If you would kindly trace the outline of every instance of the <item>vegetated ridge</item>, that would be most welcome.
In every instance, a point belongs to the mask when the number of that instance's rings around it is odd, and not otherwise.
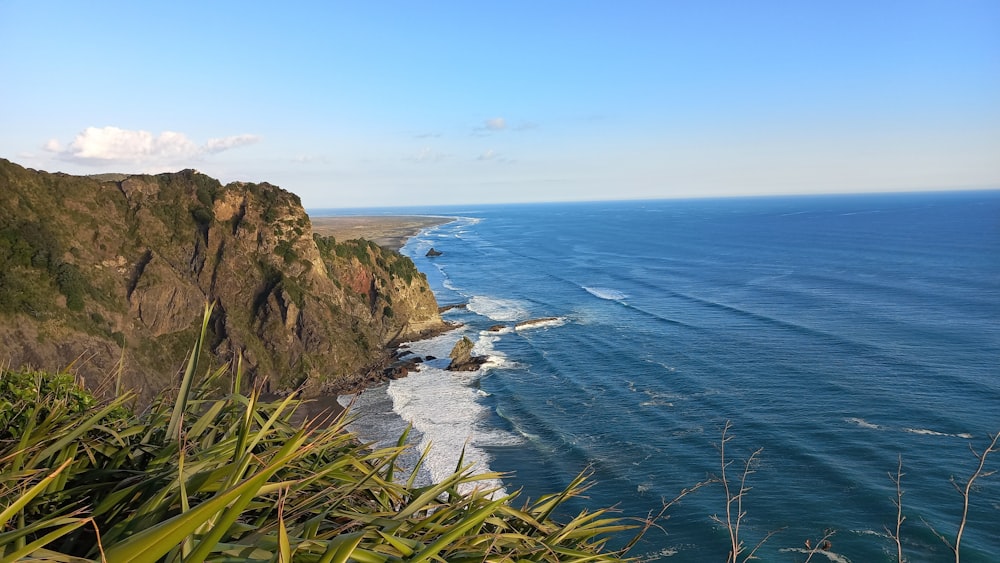
[[[68,366],[91,382],[103,380],[123,366],[123,383],[146,399],[175,382],[177,365],[196,336],[205,302],[215,302],[203,359],[219,364],[242,357],[244,371],[252,377],[268,379],[273,392],[303,385],[315,392],[324,386],[345,387],[383,362],[391,343],[446,329],[425,278],[408,258],[365,240],[341,241],[315,235],[298,196],[272,185],[238,182],[225,185],[192,169],[168,174],[79,176],[34,171],[0,158],[0,363],[58,371]]]

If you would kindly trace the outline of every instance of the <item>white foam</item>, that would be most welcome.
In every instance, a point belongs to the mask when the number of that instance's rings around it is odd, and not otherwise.
[[[968,433],[947,433],[926,429],[904,428],[903,431],[914,434],[934,436],[963,438],[964,439],[970,439],[974,437]]]
[[[947,433],[929,429],[905,427],[901,428],[889,428],[868,422],[860,418],[853,417],[844,419],[846,422],[857,425],[861,427],[876,430],[885,430],[900,431],[919,435],[960,438],[965,439],[971,439],[974,437],[969,433]]]
[[[657,399],[651,399],[653,400],[644,401],[640,403],[640,407],[660,407],[658,406],[667,407],[672,407],[675,405],[671,402]]]
[[[388,395],[392,398],[394,411],[423,435],[418,447],[421,451],[430,446],[430,452],[424,463],[434,481],[440,481],[454,472],[464,451],[464,463],[471,466],[472,473],[489,472],[490,457],[482,448],[486,446],[520,444],[518,437],[498,430],[481,428],[479,423],[488,413],[488,409],[479,402],[479,392],[474,386],[477,374],[459,374],[425,366],[407,377],[392,381],[388,387]],[[478,488],[500,488],[502,496],[502,481],[489,480],[462,487],[464,492]]]
[[[608,288],[583,286],[584,290],[598,298],[607,300],[618,301],[625,299],[627,295],[620,291]]]
[[[557,318],[553,318],[542,320],[535,322],[528,321],[528,324],[519,325],[515,327],[518,332],[528,330],[557,327],[567,324],[567,319],[562,317]]]
[[[863,419],[854,417],[844,419],[846,422],[857,425],[863,428],[878,430],[883,430],[884,428],[882,426],[868,422]]]
[[[436,482],[450,475],[455,469],[464,447],[464,464],[472,464],[474,473],[489,472],[490,457],[483,447],[523,444],[523,438],[512,433],[483,426],[481,422],[489,413],[489,409],[479,401],[489,395],[477,387],[478,380],[487,368],[506,364],[506,359],[492,348],[499,336],[485,337],[480,335],[473,348],[473,355],[486,355],[491,359],[476,372],[449,372],[444,369],[449,362],[447,357],[458,338],[469,335],[467,331],[460,329],[426,340],[409,343],[410,350],[419,355],[434,355],[440,359],[425,362],[407,377],[390,382],[386,391],[392,402],[392,410],[422,435],[419,451],[431,446],[425,465],[431,479]],[[490,480],[463,487],[464,493],[475,488],[502,488],[496,495],[504,494],[500,480]]]
[[[488,359],[480,366],[480,371],[485,371],[489,369],[509,368],[515,365],[507,360],[506,356],[495,349],[494,345],[500,338],[500,333],[487,331],[482,331],[471,352],[475,356],[484,356]]]
[[[529,315],[525,304],[516,300],[478,296],[474,296],[468,301],[467,309],[473,312],[496,321],[514,321],[525,318]]]

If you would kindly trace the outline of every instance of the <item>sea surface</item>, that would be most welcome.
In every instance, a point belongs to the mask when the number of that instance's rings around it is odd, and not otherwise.
[[[936,532],[954,542],[964,503],[950,479],[964,487],[992,433],[1000,432],[1000,191],[577,203],[376,210],[381,213],[446,215],[456,220],[420,233],[402,249],[427,276],[440,304],[465,304],[443,315],[463,328],[410,346],[414,354],[438,356],[415,374],[354,396],[355,431],[368,440],[389,445],[412,423],[414,451],[432,445],[422,479],[434,479],[453,471],[464,449],[465,461],[507,475],[496,485],[525,499],[560,490],[579,472],[589,471],[595,486],[571,510],[616,506],[621,516],[644,518],[685,489],[722,473],[720,445],[727,422],[726,474],[735,490],[751,455],[740,534],[749,550],[774,531],[757,553],[764,561],[805,561],[805,543],[830,534],[831,550],[813,555],[812,561],[895,562],[896,548],[886,529],[895,529],[897,489],[892,477],[902,460],[903,551],[910,562],[955,560]],[[717,482],[685,496],[631,553],[652,561],[724,561],[729,548],[728,531],[711,517],[725,517],[726,497]],[[1000,474],[976,481],[961,545],[965,562],[1000,561]],[[475,352],[491,359],[478,373],[444,372],[450,347],[464,334],[476,342]],[[986,470],[1000,470],[999,451],[986,459]],[[543,323],[515,329],[516,322],[552,317]],[[425,257],[431,246],[443,255]]]

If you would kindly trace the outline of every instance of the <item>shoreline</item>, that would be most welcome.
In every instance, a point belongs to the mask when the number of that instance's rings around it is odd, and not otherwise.
[[[338,241],[361,239],[369,240],[383,247],[398,251],[405,245],[408,239],[427,229],[454,221],[455,217],[410,215],[362,216],[346,216],[330,216],[310,217],[313,232],[322,236],[332,236]]]
[[[359,215],[355,216],[330,216],[310,217],[313,232],[322,236],[332,236],[338,241],[364,239],[398,252],[413,237],[427,229],[455,221],[456,217],[408,215],[388,215],[382,216]],[[403,361],[401,357],[406,355],[400,342],[391,342],[386,347],[381,358],[374,362],[366,371],[355,374],[350,379],[337,385],[325,386],[318,392],[309,397],[304,409],[308,417],[327,416],[340,417],[347,408],[338,402],[341,395],[354,395],[392,380],[391,376],[386,374],[386,370]],[[428,330],[418,340],[429,339],[456,329],[462,325],[446,322],[443,326]],[[439,306],[439,313],[448,308]]]

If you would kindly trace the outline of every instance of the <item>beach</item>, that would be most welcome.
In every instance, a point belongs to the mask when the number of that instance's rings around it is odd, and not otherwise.
[[[425,216],[351,216],[317,217],[310,216],[313,231],[322,236],[332,236],[339,241],[363,238],[372,241],[381,246],[398,251],[408,239],[424,229],[449,222],[453,218]]]
[[[323,236],[332,236],[338,241],[361,239],[370,240],[383,247],[399,251],[410,237],[417,235],[422,230],[452,221],[454,218],[431,216],[377,216],[310,216],[313,232]],[[308,418],[338,416],[345,408],[337,402],[339,393],[335,392],[331,394],[320,394],[309,399],[302,410],[301,417]]]

